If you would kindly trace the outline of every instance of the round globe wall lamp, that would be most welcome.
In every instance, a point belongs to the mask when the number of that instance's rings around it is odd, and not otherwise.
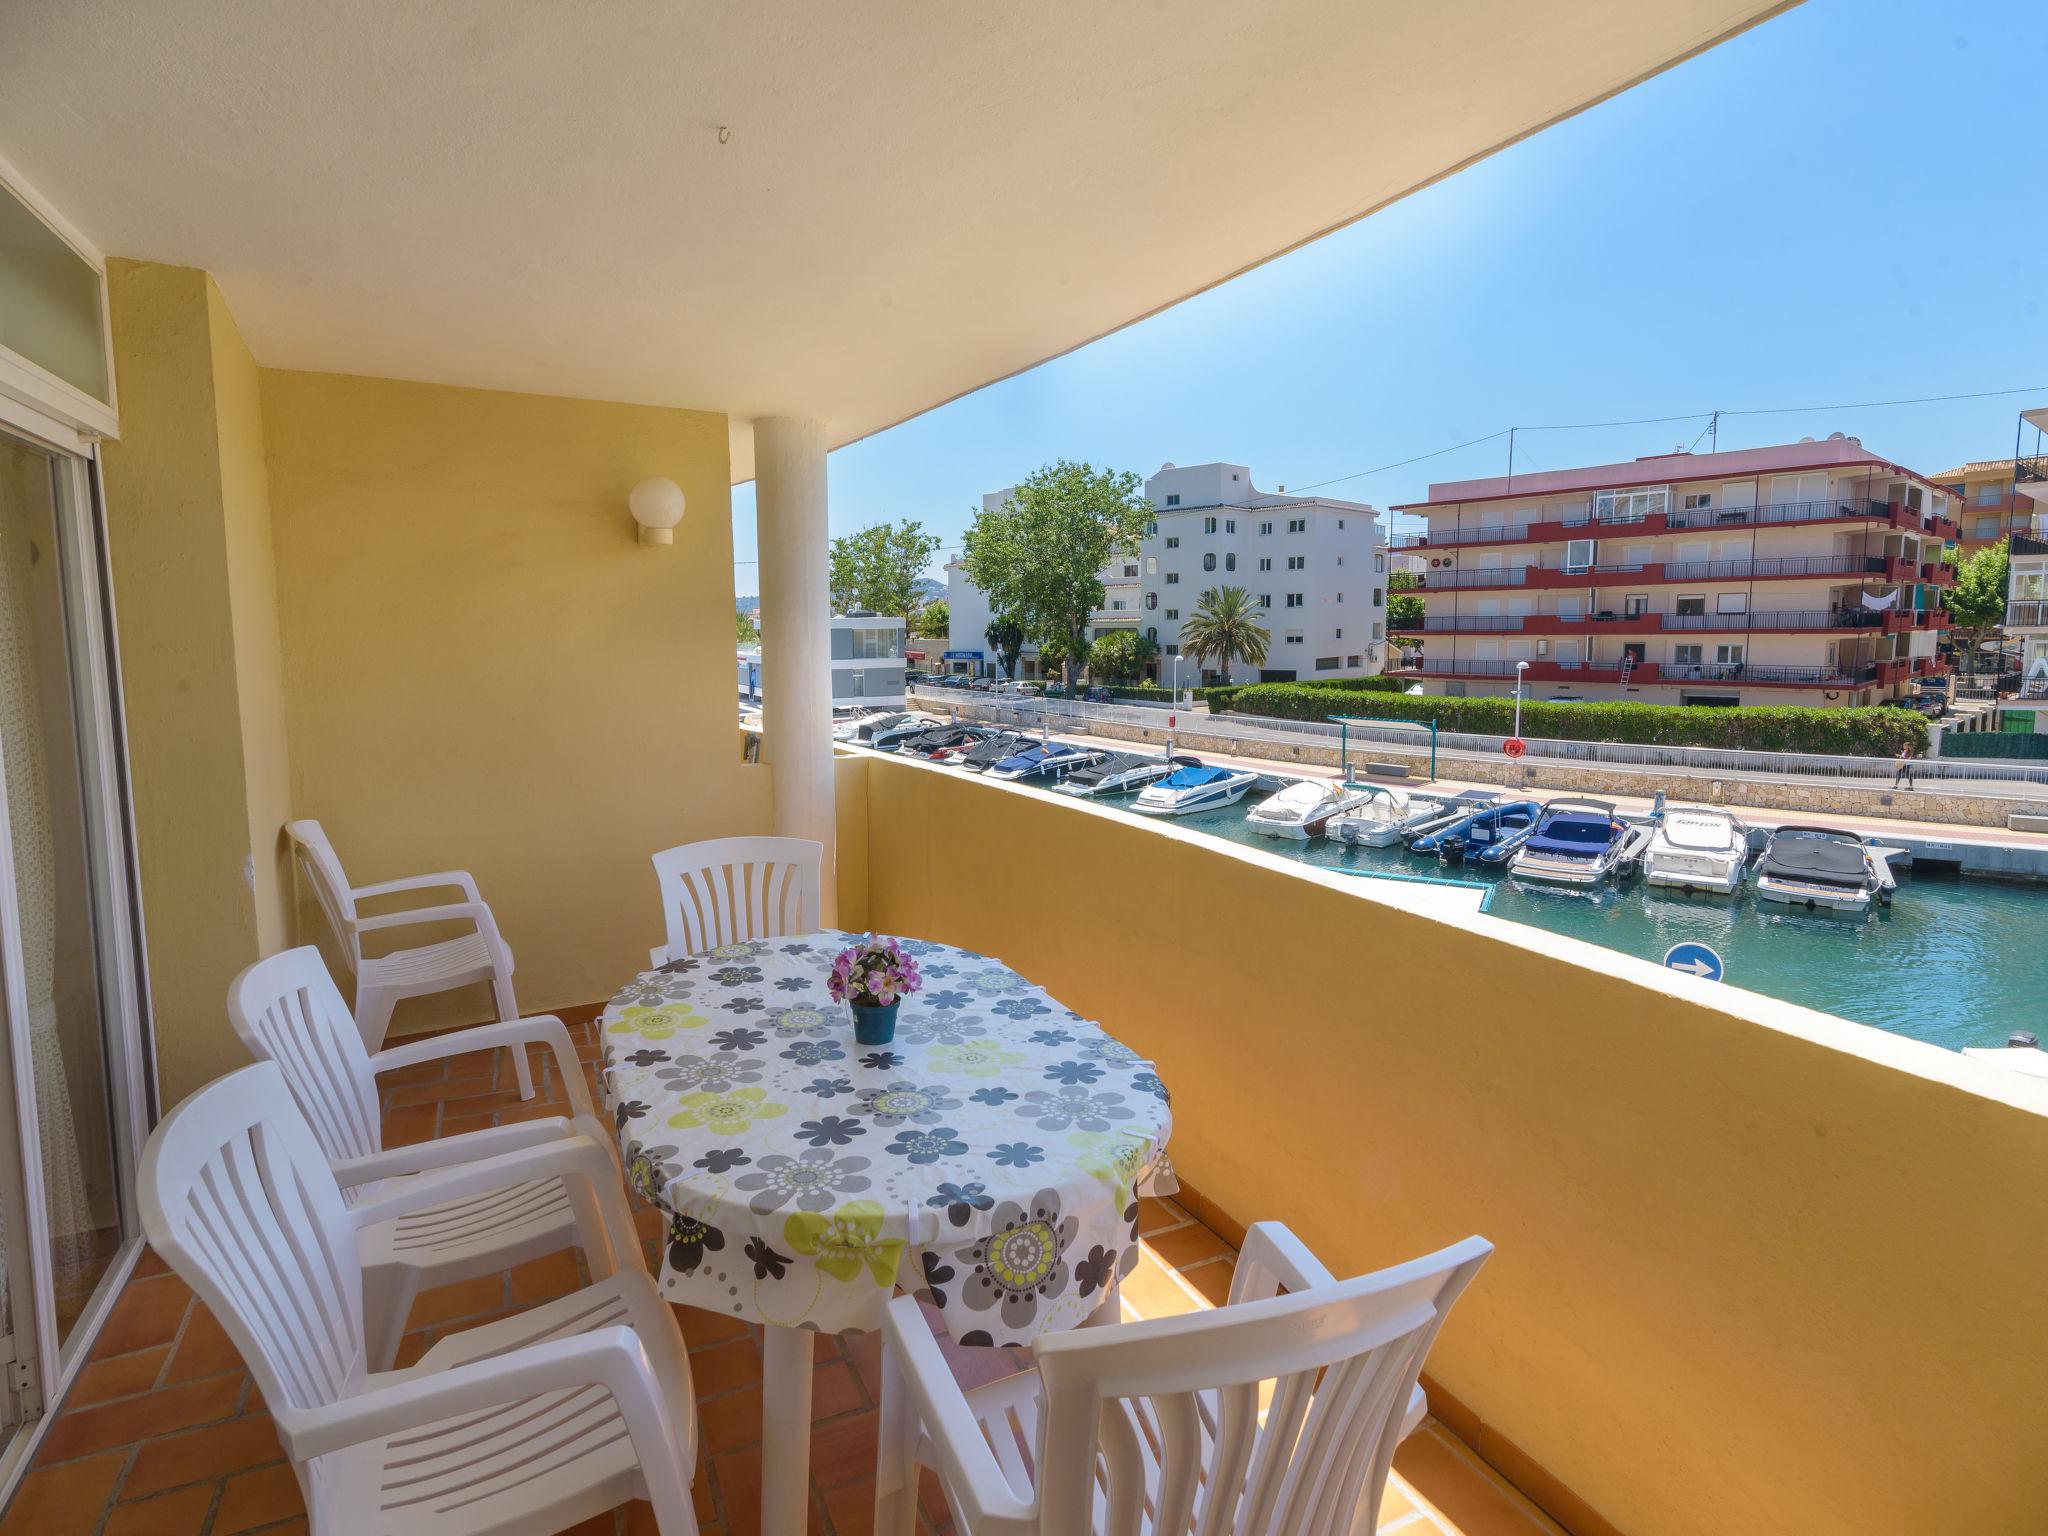
[[[686,503],[683,491],[673,480],[661,477],[651,477],[642,480],[632,488],[629,498],[629,508],[638,526],[638,541],[644,544],[667,545],[674,542],[673,530],[683,517]]]

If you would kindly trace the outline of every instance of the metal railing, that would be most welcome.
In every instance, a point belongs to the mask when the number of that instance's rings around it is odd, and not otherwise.
[[[1392,546],[1399,549],[1444,548],[1491,542],[1515,542],[1529,538],[1536,527],[1570,530],[1609,528],[1626,529],[1641,525],[1648,516],[1662,515],[1669,531],[1758,526],[1779,526],[1858,518],[1889,520],[1892,509],[1888,502],[1865,498],[1844,498],[1730,507],[1674,508],[1662,514],[1599,514],[1578,512],[1556,517],[1537,517],[1522,523],[1450,528],[1396,538]],[[1935,514],[1922,512],[1913,514],[1924,530],[1931,527]]]
[[[1762,611],[1728,614],[1627,613],[1560,613],[1517,615],[1426,615],[1421,624],[1395,627],[1425,633],[1523,633],[1551,626],[1595,625],[1648,626],[1667,632],[1739,632],[1820,630],[1827,629],[1880,630],[1893,610],[1840,609],[1824,610]]]
[[[2048,600],[2016,600],[2008,603],[2004,622],[2007,627],[2037,627],[2048,626]]]
[[[1573,763],[1848,780],[1869,780],[1888,785],[1897,768],[1895,759],[1526,737],[1527,758]],[[1347,731],[1352,744],[1365,741],[1415,750],[1416,727],[1303,720],[1198,713],[1179,715],[1179,732],[1226,740],[1245,749],[1241,755],[1258,758],[1257,747],[1313,740],[1336,746]],[[1089,724],[1117,724],[1159,731],[1164,728],[1159,710],[1142,706],[1085,704],[1067,700],[1005,699],[940,690],[920,698],[927,706],[955,705],[964,716],[1029,729],[1066,730],[1085,735]],[[1934,758],[1914,761],[1915,782],[1923,785],[1943,779],[2048,787],[2048,766]],[[1437,744],[1442,755],[1500,759],[1505,737],[1440,730]],[[1452,778],[1459,777],[1455,761],[1442,768]],[[1370,694],[1357,701],[1368,708]]]

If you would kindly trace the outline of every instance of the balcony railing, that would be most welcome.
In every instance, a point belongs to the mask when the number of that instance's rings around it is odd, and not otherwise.
[[[1952,536],[1956,527],[1950,519],[1900,504],[1861,498],[1842,498],[1748,506],[1678,509],[1656,514],[1599,515],[1583,512],[1525,523],[1451,528],[1397,537],[1392,544],[1399,549],[1446,548],[1481,544],[1554,541],[1604,529],[1639,535],[1698,530],[1798,525],[1825,521],[1882,520],[1900,528]]]
[[[1423,591],[1531,586],[1547,587],[1608,585],[1624,579],[1643,584],[1848,576],[1888,581],[1952,582],[1955,568],[1933,562],[1917,562],[1898,557],[1825,555],[1713,561],[1599,563],[1584,567],[1531,565],[1463,569],[1445,568],[1423,573],[1418,580]]]
[[[1740,662],[1637,662],[1631,670],[1630,681],[1644,684],[1663,683],[1710,682],[1757,686],[1805,686],[1831,688],[1856,688],[1888,680],[1880,675],[1881,664],[1906,668],[1904,659],[1892,664],[1864,663],[1849,665],[1794,666]],[[1517,674],[1517,660],[1482,659],[1478,660],[1423,657],[1389,669],[1403,673],[1429,676],[1513,679]],[[1622,664],[1618,661],[1582,661],[1554,658],[1529,659],[1527,677],[1532,681],[1582,680],[1589,682],[1618,682]]]
[[[2004,622],[2007,627],[2048,627],[2048,600],[2017,600],[2008,603]]]
[[[2015,462],[2015,480],[2021,483],[2027,483],[2048,480],[2048,457],[2035,456],[2018,458]]]
[[[1420,624],[1393,624],[1395,631],[1411,633],[1629,633],[1852,630],[1892,633],[1913,629],[1947,628],[1948,615],[1935,609],[1899,611],[1839,608],[1835,609],[1770,611],[1728,614],[1625,613],[1496,615],[1426,615]]]

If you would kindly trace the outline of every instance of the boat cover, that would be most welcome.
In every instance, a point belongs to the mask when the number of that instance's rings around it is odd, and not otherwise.
[[[1235,776],[1233,770],[1215,766],[1197,766],[1179,769],[1162,781],[1162,787],[1172,789],[1196,788],[1230,779]]]
[[[1254,814],[1268,813],[1297,815],[1312,811],[1331,798],[1331,792],[1327,786],[1311,782],[1297,782],[1278,791],[1258,807]]]
[[[1524,851],[1542,855],[1584,859],[1598,858],[1619,838],[1622,829],[1609,817],[1583,811],[1568,811],[1546,815],[1535,832],[1523,845]]]
[[[960,755],[962,761],[978,766],[987,766],[1013,755],[1017,750],[1021,738],[1013,734],[994,736]]]
[[[1053,748],[1045,744],[1035,744],[1002,759],[994,765],[995,771],[1015,771],[1038,765],[1053,753]]]
[[[1680,816],[1667,813],[1662,826],[1664,841],[1674,849],[1687,851],[1723,853],[1733,851],[1736,845],[1734,822],[1728,818],[1696,814]]]
[[[1862,888],[1869,882],[1865,855],[1861,842],[1848,833],[1810,833],[1788,836],[1783,828],[1772,839],[1759,866],[1759,874],[1807,882]]]
[[[1138,754],[1118,753],[1077,769],[1068,778],[1069,783],[1086,785],[1099,783],[1112,776],[1155,763],[1157,760]]]

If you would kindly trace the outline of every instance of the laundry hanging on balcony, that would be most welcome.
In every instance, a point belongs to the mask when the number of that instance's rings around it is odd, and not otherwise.
[[[1896,606],[1900,595],[1898,589],[1881,596],[1867,592],[1861,594],[1862,605],[1866,610],[1879,612],[1889,610]]]

